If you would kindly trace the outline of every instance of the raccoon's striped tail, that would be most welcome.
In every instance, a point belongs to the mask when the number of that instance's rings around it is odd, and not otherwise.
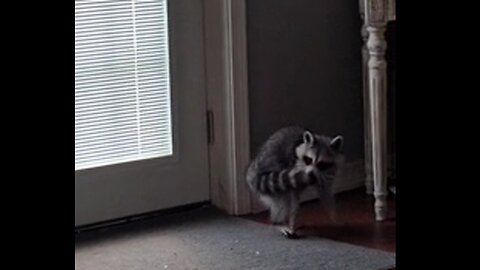
[[[314,170],[308,173],[303,170],[293,168],[291,169],[286,169],[279,171],[275,171],[258,174],[254,172],[256,170],[249,170],[247,173],[247,181],[251,189],[262,194],[274,195],[275,194],[281,194],[293,190],[301,190],[308,186],[316,183],[319,176]]]

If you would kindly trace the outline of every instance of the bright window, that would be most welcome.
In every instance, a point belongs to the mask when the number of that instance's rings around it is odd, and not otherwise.
[[[75,0],[75,170],[90,168],[144,159],[167,156],[172,154],[172,139],[169,60],[167,5],[167,0]]]

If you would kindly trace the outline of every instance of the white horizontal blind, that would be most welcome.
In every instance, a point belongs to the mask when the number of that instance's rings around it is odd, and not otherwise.
[[[168,32],[166,0],[75,0],[75,170],[90,168],[131,161],[171,155],[172,151]]]

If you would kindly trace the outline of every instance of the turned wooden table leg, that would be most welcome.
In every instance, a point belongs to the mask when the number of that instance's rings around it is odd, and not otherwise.
[[[386,131],[387,125],[386,109],[387,101],[387,76],[386,72],[387,64],[385,58],[386,44],[385,35],[386,24],[377,24],[373,25],[367,25],[368,37],[367,45],[369,53],[368,69],[369,83],[370,127],[372,142],[372,163],[374,187],[375,206],[375,215],[377,221],[385,220],[387,216],[387,137]]]
[[[363,42],[362,51],[362,61],[363,83],[363,100],[364,122],[364,153],[365,175],[365,186],[367,195],[373,194],[373,183],[372,160],[371,132],[370,115],[369,88],[369,79],[368,70],[369,52],[367,46],[368,36],[368,32],[364,23],[361,29],[361,34]],[[362,18],[363,20],[363,13]]]
[[[388,163],[387,156],[387,112],[386,108],[387,104],[387,64],[385,58],[386,45],[385,34],[386,26],[389,19],[395,19],[395,0],[360,0],[360,11],[364,13],[364,19],[368,36],[367,46],[369,54],[368,65],[368,98],[370,134],[372,167],[374,188],[373,194],[375,198],[374,209],[375,207],[375,217],[377,221],[385,220],[387,216],[387,167]]]

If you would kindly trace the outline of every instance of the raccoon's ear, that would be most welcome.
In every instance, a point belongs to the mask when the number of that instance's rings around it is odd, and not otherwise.
[[[342,136],[337,136],[333,138],[330,143],[330,147],[335,151],[337,152],[341,152],[343,148],[344,140]]]
[[[303,134],[303,142],[307,144],[309,144],[313,143],[314,137],[313,139],[313,134],[309,131],[305,131]]]

